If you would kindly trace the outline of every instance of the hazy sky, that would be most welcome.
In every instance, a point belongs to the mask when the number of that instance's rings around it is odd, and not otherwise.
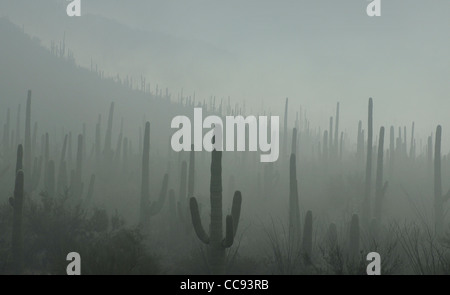
[[[307,108],[314,124],[327,127],[329,116],[334,115],[335,101],[340,100],[344,125],[353,135],[359,119],[366,119],[367,98],[372,95],[375,105],[375,127],[393,125],[409,125],[415,119],[418,132],[423,136],[434,130],[437,123],[442,123],[450,136],[450,82],[450,0],[382,0],[382,16],[371,18],[366,15],[366,7],[369,2],[364,0],[310,0],[306,1],[232,0],[224,1],[202,0],[176,1],[128,0],[82,0],[82,13],[99,15],[116,21],[133,29],[154,32],[227,52],[232,62],[221,60],[220,55],[202,67],[176,69],[169,64],[157,69],[162,73],[158,81],[174,90],[183,88],[189,93],[196,91],[199,96],[206,97],[212,94],[222,97],[232,96],[237,101],[245,101],[259,111],[261,104],[279,112],[286,96],[292,101],[291,117],[301,104]],[[0,0],[0,13],[28,26],[30,32],[49,38],[47,31],[56,30],[63,31],[68,23],[72,26],[84,19],[70,20],[61,11],[61,23],[47,25],[44,15],[40,18],[35,3],[32,10],[15,3],[32,1]],[[116,72],[131,71],[117,61],[104,59],[104,67]],[[86,43],[75,46],[81,63],[86,62],[91,44]],[[152,67],[152,62],[139,59],[139,67]],[[192,64],[201,63],[199,57],[192,54]],[[132,53],[134,44],[128,44]],[[182,55],[189,60],[191,55]],[[150,77],[156,79],[154,71]]]

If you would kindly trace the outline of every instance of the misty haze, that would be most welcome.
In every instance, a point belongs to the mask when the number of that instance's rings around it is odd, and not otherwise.
[[[369,1],[209,1],[81,0],[81,17],[66,15],[67,0],[0,0],[0,274],[68,274],[71,260],[81,259],[81,274],[230,275],[368,274],[370,261],[380,260],[381,274],[450,274],[450,218],[448,214],[450,194],[450,46],[449,1],[382,1],[382,16],[369,17],[365,12]],[[223,150],[206,151],[222,144],[216,140],[214,128],[222,124]],[[241,120],[231,134],[228,119],[257,117],[259,121]]]

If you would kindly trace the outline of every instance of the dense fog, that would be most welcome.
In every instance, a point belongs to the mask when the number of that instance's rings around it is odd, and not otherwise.
[[[377,19],[367,17],[363,4],[311,4],[304,0],[276,5],[268,1],[232,1],[227,5],[209,1],[194,1],[190,5],[165,1],[91,1],[85,4],[82,17],[69,18],[65,11],[66,1],[17,1],[0,2],[0,274],[66,274],[68,252],[80,253],[83,274],[366,274],[368,252],[380,253],[382,274],[448,274],[450,270],[448,200],[450,196],[450,121],[447,114],[450,72],[448,17],[438,17],[449,3],[411,5],[383,2],[383,16]],[[198,129],[209,115],[223,121],[223,150],[205,151],[207,145],[216,146],[220,133],[213,139],[208,137],[218,124]],[[172,137],[181,126],[171,126],[178,115],[193,123],[183,141],[186,150],[177,152]],[[253,125],[247,124],[228,138],[227,117],[259,118]],[[229,141],[242,142],[244,151],[229,151]],[[262,159],[276,149],[276,156],[267,162]],[[261,134],[270,146],[270,151],[263,149]],[[267,128],[261,128],[262,118],[269,118]],[[201,109],[202,118],[195,117]]]

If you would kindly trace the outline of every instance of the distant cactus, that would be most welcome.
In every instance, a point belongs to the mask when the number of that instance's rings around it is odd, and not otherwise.
[[[23,146],[20,144],[17,149],[17,156],[15,174],[17,175],[18,172],[23,169]]]
[[[71,185],[72,196],[76,198],[81,198],[83,192],[82,173],[82,167],[83,159],[82,152],[83,142],[83,138],[81,134],[78,137],[77,151],[76,162],[76,167],[74,173],[73,181]]]
[[[67,179],[65,183],[63,177],[67,177],[67,173],[65,163],[65,158],[67,146],[68,137],[67,133],[64,138],[63,147],[61,152],[61,156],[59,165],[57,181],[57,187],[56,191],[58,194],[63,193],[66,188],[65,186],[67,185]]]
[[[150,141],[150,123],[146,121],[144,137],[143,156],[142,160],[141,187],[140,214],[139,217],[140,225],[145,224],[149,217],[156,215],[160,212],[164,204],[167,193],[168,187],[168,174],[165,174],[164,177],[161,192],[159,198],[156,202],[151,202],[149,198],[150,198],[149,187],[149,163]]]
[[[112,148],[111,150],[112,136],[113,117],[114,113],[114,102],[112,102],[110,106],[109,114],[108,119],[108,123],[105,138],[105,142],[104,149],[103,153],[106,160],[111,160],[113,153]]]
[[[358,164],[361,164],[363,162],[364,154],[364,133],[362,129],[362,121],[359,121],[358,126],[357,146],[357,160]]]
[[[292,154],[296,155],[297,145],[297,128],[294,128],[293,131],[292,139],[291,150],[291,154]]]
[[[434,197],[435,221],[436,231],[439,235],[443,233],[444,217],[444,205],[450,198],[450,190],[444,195],[442,195],[442,187],[441,164],[441,141],[442,127],[438,124],[436,131],[435,151],[434,172]]]
[[[385,195],[387,188],[388,184],[387,180],[383,185],[383,166],[384,162],[383,158],[384,152],[384,136],[385,130],[382,126],[380,129],[378,149],[377,165],[376,184],[375,212],[374,213],[375,219],[379,222],[381,222],[382,205]]]
[[[222,151],[212,150],[211,172],[210,189],[211,211],[211,219],[209,236],[205,231],[202,225],[196,198],[192,197],[190,200],[190,208],[192,221],[196,233],[199,239],[209,247],[208,256],[208,261],[210,268],[212,274],[225,274],[225,249],[232,246],[239,222],[242,199],[240,191],[236,191],[233,198],[232,210],[231,215],[226,216],[226,224],[225,237],[223,236],[222,203],[222,167],[221,163],[222,157]]]
[[[308,211],[305,218],[304,228],[303,232],[303,236],[302,249],[305,261],[310,264],[312,257],[312,252],[313,234],[313,230],[312,211]]]
[[[25,134],[24,156],[25,164],[25,171],[24,171],[26,175],[25,190],[28,195],[31,195],[32,183],[31,175],[32,169],[32,161],[31,138],[31,90],[28,90],[28,94],[26,106],[26,111]]]
[[[287,129],[288,129],[287,125],[288,119],[288,98],[286,98],[285,103],[284,121],[283,141],[283,155],[286,156],[287,156],[287,150],[288,134]]]
[[[300,230],[301,232],[300,217],[299,207],[298,190],[296,172],[296,159],[295,154],[291,154],[290,161],[290,168],[289,173],[290,177],[289,184],[289,240],[292,246],[296,246],[300,241]]]
[[[339,124],[340,108],[340,104],[341,103],[337,102],[336,110],[335,125],[335,130],[334,147],[334,154],[336,158],[338,154],[338,152],[339,128]],[[341,142],[342,144],[342,139]]]
[[[373,133],[373,102],[372,98],[369,98],[368,115],[368,131],[367,154],[366,168],[365,187],[365,191],[362,210],[363,220],[364,224],[368,224],[370,219],[371,207],[371,189],[372,167],[372,155]]]
[[[189,162],[188,184],[188,198],[190,198],[194,196],[195,178],[195,156],[194,145],[191,145],[190,157]]]
[[[12,243],[12,252],[13,264],[14,270],[16,274],[21,274],[23,269],[23,238],[22,234],[23,228],[22,224],[23,222],[23,212],[24,190],[24,174],[22,170],[22,165],[23,149],[22,145],[19,145],[17,151],[17,156],[16,167],[20,169],[16,173],[15,183],[14,196],[9,199],[9,201],[14,211],[13,220]]]
[[[392,177],[393,177],[394,166],[395,156],[395,143],[394,126],[391,126],[390,129],[390,133],[389,152],[389,176]]]

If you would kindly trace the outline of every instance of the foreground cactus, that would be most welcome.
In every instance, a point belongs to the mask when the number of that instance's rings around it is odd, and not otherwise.
[[[195,197],[190,198],[190,207],[192,222],[196,233],[198,237],[204,244],[208,245],[208,263],[212,274],[225,274],[225,249],[232,246],[240,218],[240,214],[242,199],[241,193],[236,191],[233,198],[232,210],[231,215],[226,216],[226,226],[225,237],[223,237],[222,202],[222,165],[221,167],[222,152],[214,150],[212,152],[210,191],[211,215],[210,231],[208,236],[202,225],[197,202]]]

